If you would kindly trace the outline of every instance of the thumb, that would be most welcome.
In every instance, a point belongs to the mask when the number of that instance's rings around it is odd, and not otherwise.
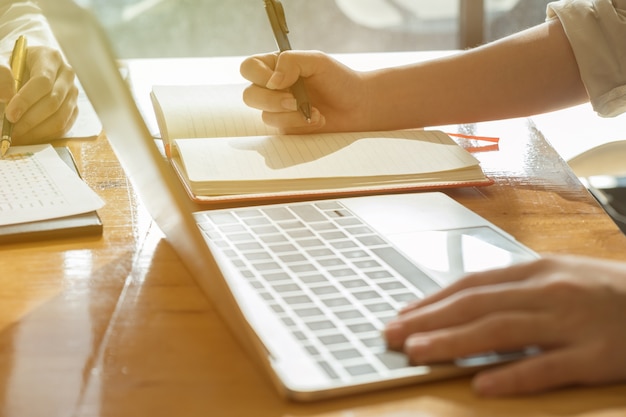
[[[313,52],[291,51],[284,51],[278,55],[273,73],[265,87],[279,90],[289,88],[297,81],[300,76],[304,77],[314,75],[318,64]]]

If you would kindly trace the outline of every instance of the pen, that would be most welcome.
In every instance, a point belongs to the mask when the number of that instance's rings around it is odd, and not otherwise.
[[[14,81],[15,93],[21,88],[26,64],[27,48],[27,41],[24,36],[20,36],[16,41],[13,49],[10,61],[10,65]],[[0,139],[0,157],[4,157],[8,150],[12,142],[12,134],[13,124],[7,119],[5,114],[2,127],[2,135]]]
[[[292,49],[287,35],[289,31],[286,21],[283,5],[279,0],[264,0],[265,7],[278,48],[281,52]],[[304,116],[309,123],[311,120],[311,107],[305,87],[302,79],[300,77],[290,89],[295,98],[299,110]]]

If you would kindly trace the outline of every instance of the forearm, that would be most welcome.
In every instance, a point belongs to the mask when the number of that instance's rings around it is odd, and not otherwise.
[[[370,109],[371,128],[382,129],[430,126],[481,121],[526,116],[578,104],[588,99],[573,53],[559,21],[554,20],[490,44],[451,56],[409,66],[383,70],[366,75]]]

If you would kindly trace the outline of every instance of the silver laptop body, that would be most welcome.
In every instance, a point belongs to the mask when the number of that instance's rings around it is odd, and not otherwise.
[[[487,221],[441,193],[424,193],[353,198],[202,212],[197,212],[157,147],[118,68],[115,56],[101,27],[92,14],[71,0],[40,0],[39,4],[102,122],[109,141],[140,198],[185,265],[243,345],[259,359],[282,395],[297,400],[307,401],[466,374],[518,355],[487,354],[431,366],[409,366],[403,354],[386,350],[379,331],[404,303],[432,292],[470,271],[503,266],[536,258],[536,254]]]

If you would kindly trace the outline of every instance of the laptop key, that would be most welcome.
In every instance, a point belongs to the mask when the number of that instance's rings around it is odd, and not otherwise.
[[[323,361],[318,361],[318,364],[325,372],[331,379],[339,379],[339,376],[335,371],[327,362]]]
[[[357,324],[353,324],[346,326],[354,333],[360,333],[376,331],[376,327],[369,323],[355,323]]]
[[[376,373],[376,372],[375,368],[368,364],[361,364],[363,365],[349,366],[346,367],[346,371],[352,376],[362,376]]]
[[[386,348],[386,344],[382,337],[378,336],[374,336],[376,337],[363,338],[362,337],[361,342],[366,346],[372,349],[377,348]]]
[[[388,369],[397,369],[404,368],[410,366],[408,359],[405,354],[399,352],[389,351],[385,351],[375,355]]]
[[[296,292],[300,290],[300,288],[296,283],[288,282],[290,283],[281,284],[283,283],[277,284],[273,284],[273,287],[276,291],[281,292]],[[299,296],[305,296],[305,294],[298,293]]]
[[[325,344],[325,345],[340,344],[348,343],[348,340],[344,335],[340,334],[332,334],[330,335],[322,336],[319,338],[321,342]]]
[[[332,322],[328,320],[318,320],[316,321],[312,321],[305,324],[310,328],[310,329],[314,331],[325,330],[334,329],[336,325]]]
[[[313,206],[309,205],[295,205],[289,207],[299,218],[306,222],[312,222],[325,221],[326,217],[321,213]]]
[[[394,307],[387,303],[381,302],[376,302],[378,303],[366,304],[367,309],[372,312],[375,313],[380,312],[391,311],[395,312],[397,310]]]
[[[237,219],[234,215],[230,213],[225,212],[223,213],[208,213],[206,214],[214,224],[218,225],[238,223]]]
[[[347,310],[343,311],[335,311],[335,314],[339,319],[344,320],[362,318],[363,314],[356,310]]]
[[[440,290],[440,286],[393,247],[387,246],[388,247],[372,248],[372,251],[390,266],[406,279],[414,284],[416,288],[419,288],[425,292],[425,295],[431,294]]]
[[[333,351],[332,353],[335,358],[341,361],[349,359],[360,358],[361,354],[358,350],[354,349],[343,349],[345,350],[341,350]]]
[[[269,218],[275,221],[294,220],[295,217],[290,211],[283,207],[275,207],[273,208],[269,208],[262,210]]]

